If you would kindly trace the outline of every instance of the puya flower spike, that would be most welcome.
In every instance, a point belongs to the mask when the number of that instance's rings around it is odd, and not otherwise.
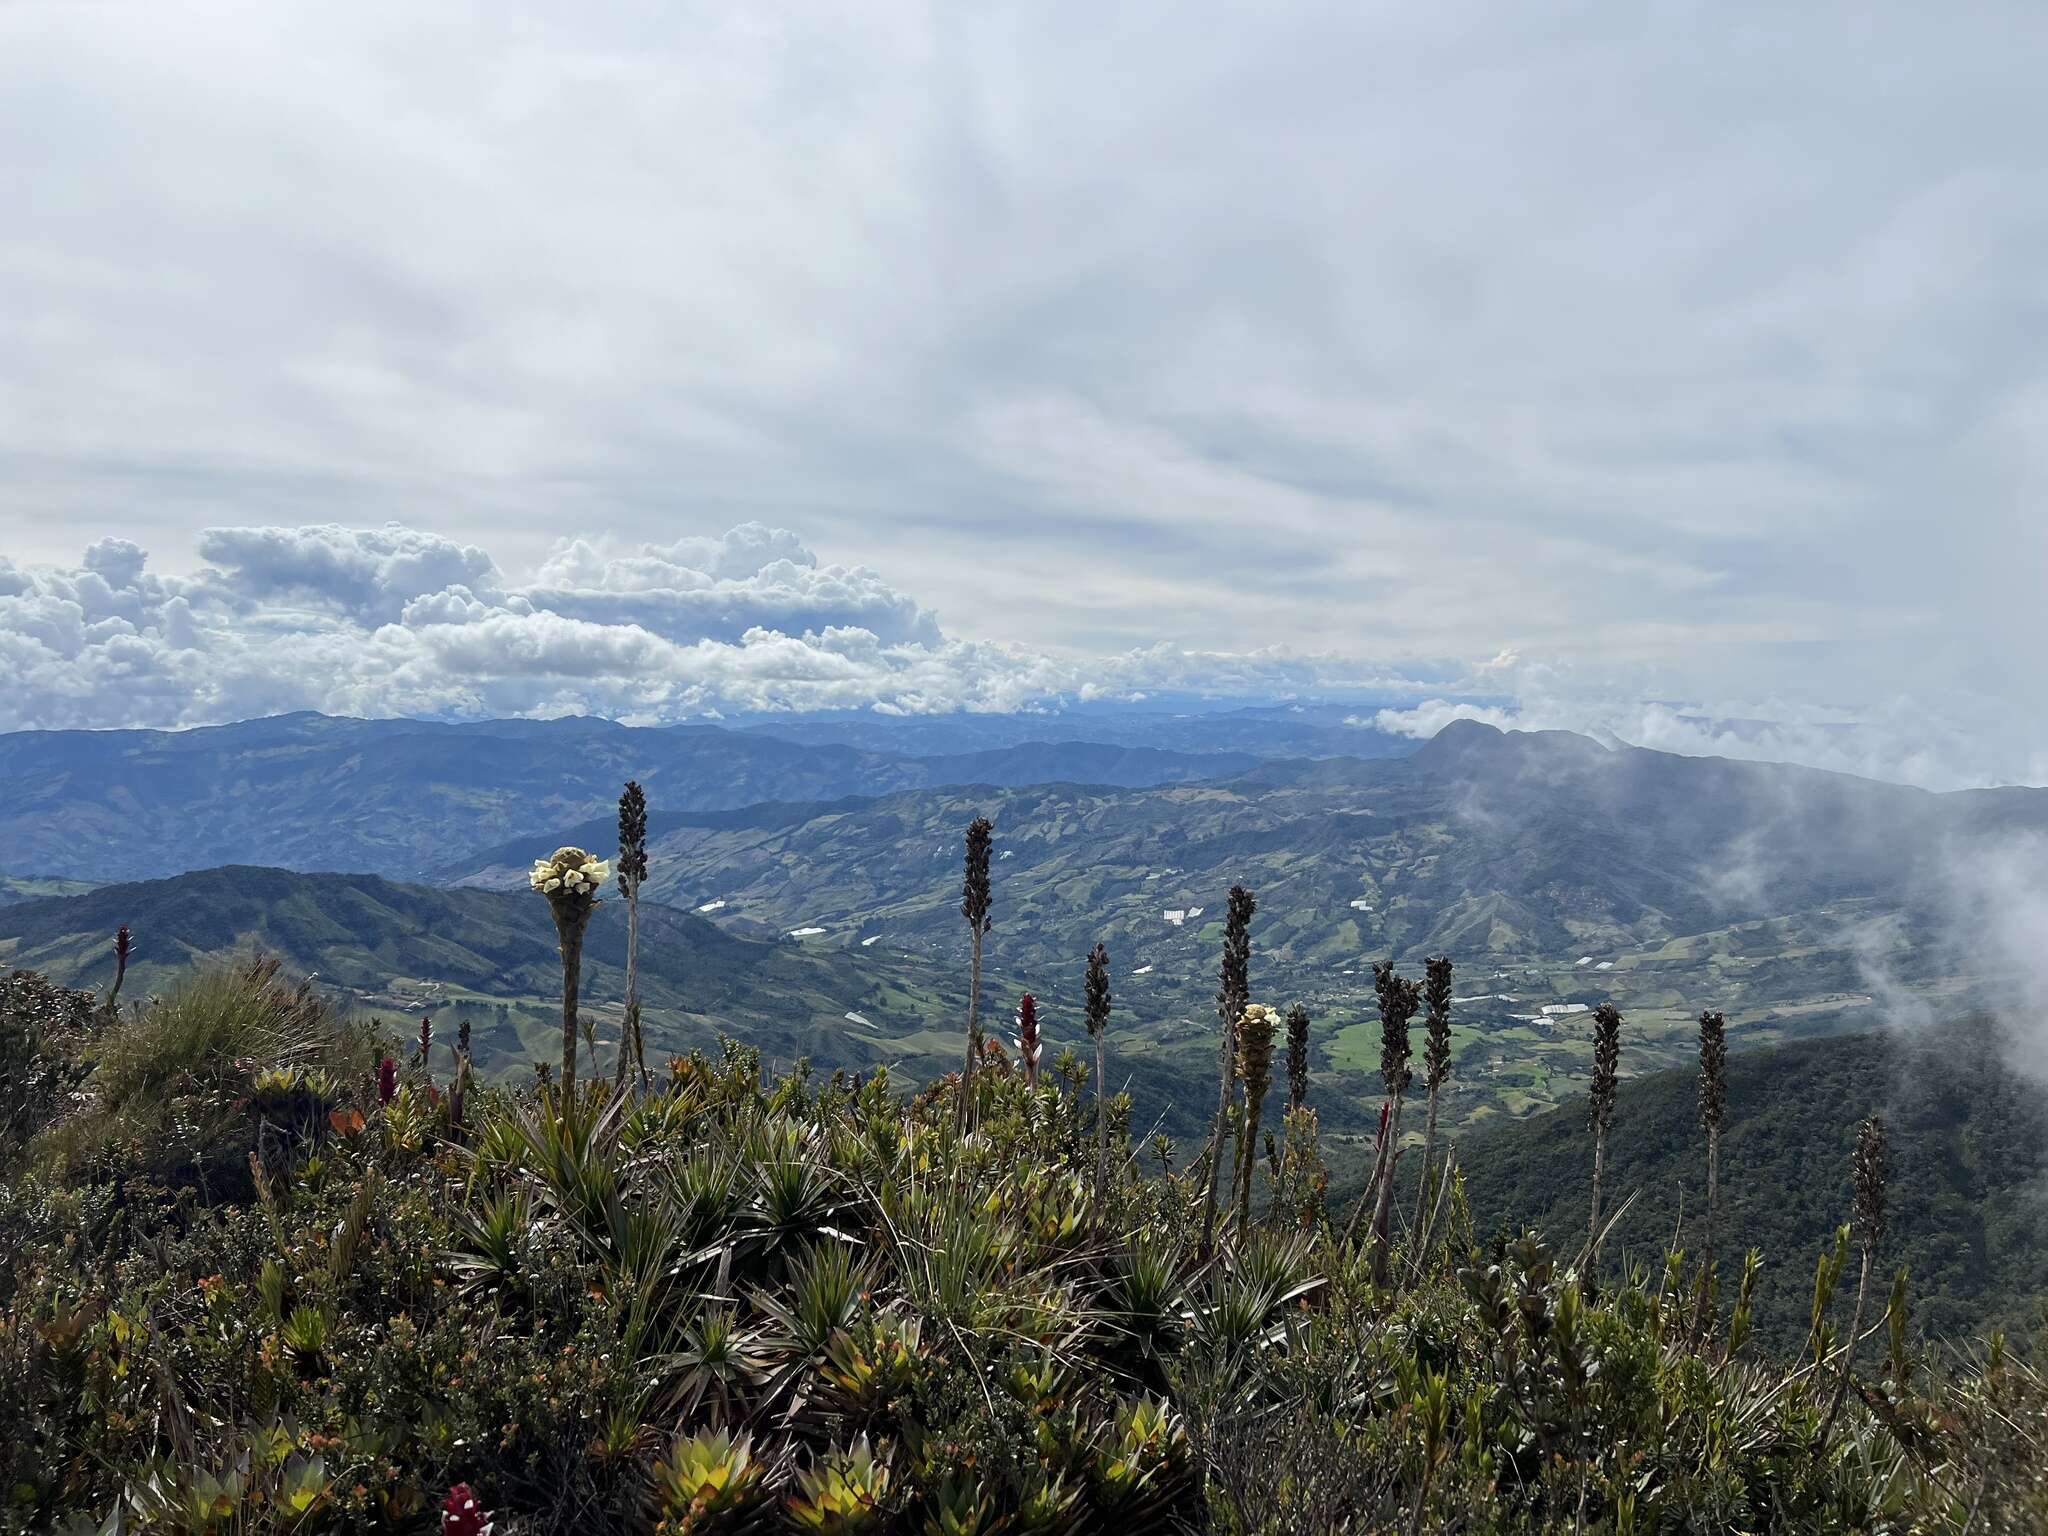
[[[530,873],[530,887],[548,898],[558,933],[563,971],[563,1028],[562,1091],[566,1099],[573,1090],[575,1082],[581,947],[598,889],[612,875],[610,863],[574,846],[563,846],[548,858],[536,860]]]
[[[1017,1034],[1015,1042],[1028,1087],[1035,1089],[1038,1085],[1039,1065],[1043,1047],[1038,1025],[1035,997],[1027,992],[1020,997],[1016,1017]]]

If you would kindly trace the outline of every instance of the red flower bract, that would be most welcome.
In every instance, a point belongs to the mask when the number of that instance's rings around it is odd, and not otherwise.
[[[482,1508],[471,1487],[466,1482],[451,1486],[443,1502],[440,1529],[443,1536],[488,1536],[493,1527],[488,1512]]]

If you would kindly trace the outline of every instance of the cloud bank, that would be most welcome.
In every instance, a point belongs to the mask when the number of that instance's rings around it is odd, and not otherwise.
[[[2047,7],[1875,3],[1723,8],[1285,0],[1254,6],[864,0],[832,6],[586,7],[374,0],[325,7],[194,0],[174,6],[0,4],[0,544],[23,602],[6,635],[15,719],[205,718],[255,706],[678,710],[694,699],[982,706],[1167,674],[1295,686],[1392,669],[1452,704],[1511,697],[1521,717],[1693,747],[1780,753],[1934,783],[2048,779],[2048,348]],[[1485,657],[1530,659],[1489,688]]]
[[[92,544],[75,567],[22,567],[0,557],[0,729],[196,725],[303,708],[340,714],[469,717],[582,712],[655,723],[740,711],[858,708],[900,713],[1031,710],[1161,688],[1256,697],[1330,686],[1405,686],[1400,679],[1346,673],[1338,662],[1271,649],[1197,655],[1165,645],[1087,661],[945,636],[933,613],[865,567],[822,564],[794,533],[751,522],[711,537],[611,551],[584,539],[561,542],[527,583],[509,582],[486,550],[393,523],[373,530],[336,526],[209,528],[199,543],[207,565],[191,576],[158,576],[138,545],[114,538]]]

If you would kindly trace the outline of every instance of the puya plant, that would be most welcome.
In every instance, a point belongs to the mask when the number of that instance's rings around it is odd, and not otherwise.
[[[1425,1079],[1427,1094],[1427,1108],[1414,1228],[1417,1254],[1426,1253],[1429,1204],[1432,1196],[1433,1159],[1437,1134],[1440,1096],[1451,1070],[1451,1038],[1450,1015],[1453,986],[1453,962],[1446,954],[1425,961],[1424,999],[1426,1012]]]
[[[1594,1013],[1594,1065],[1589,1087],[1588,1114],[1594,1141],[1594,1161],[1590,1192],[1591,1211],[1589,1237],[1591,1269],[1597,1274],[1602,1242],[1601,1213],[1607,1144],[1616,1098],[1622,1015],[1611,1003],[1601,1003]]]
[[[992,926],[991,858],[994,826],[986,816],[973,819],[964,836],[964,866],[961,911],[970,931],[970,967],[965,1056],[961,1079],[958,1116],[963,1131],[972,1125],[976,1066],[981,1053],[979,1018],[984,941]]]
[[[1211,1136],[1203,1210],[1200,1251],[1204,1258],[1213,1252],[1221,1171],[1237,1062],[1236,1041],[1238,1021],[1249,1002],[1250,923],[1256,909],[1256,896],[1242,885],[1232,887],[1228,898],[1223,950],[1219,968],[1218,1011],[1222,1026],[1217,1107]]]
[[[619,849],[616,866],[619,889],[626,904],[627,928],[625,1006],[623,1029],[615,1071],[615,1087],[623,1087],[627,1077],[629,1058],[644,1093],[651,1083],[646,1069],[638,980],[638,916],[640,891],[649,871],[646,847],[647,811],[644,793],[636,781],[627,781],[618,805]]]
[[[1373,1212],[1371,1232],[1374,1277],[1379,1281],[1385,1278],[1389,1248],[1388,1225],[1400,1146],[1400,1122],[1405,1095],[1412,1082],[1410,1024],[1421,1000],[1419,984],[1398,974],[1391,959],[1374,965],[1375,994],[1382,1025],[1381,1076],[1386,1098],[1381,1135],[1373,1174],[1362,1209],[1369,1204]]]
[[[558,932],[563,979],[563,1036],[561,1066],[561,1091],[566,1102],[574,1093],[579,1028],[579,998],[582,946],[591,915],[598,902],[597,889],[610,875],[610,865],[574,846],[563,846],[548,858],[537,860],[530,871],[530,888],[546,897]]]
[[[1843,1346],[1841,1368],[1816,1440],[1825,1444],[1849,1385],[1862,1330],[1876,1251],[1884,1236],[1887,1224],[1887,1133],[1883,1118],[1873,1115],[1859,1125],[1852,1160],[1853,1224],[1860,1252],[1860,1273],[1850,1329]]]
[[[1084,986],[1086,1024],[1095,1048],[1096,1141],[1096,1186],[1099,1198],[1106,1184],[1109,1108],[1106,1069],[1106,1036],[1112,1001],[1107,948],[1099,941],[1089,953]]]
[[[1288,1108],[1290,1113],[1306,1108],[1309,1086],[1309,1036],[1311,1017],[1306,1005],[1298,1002],[1291,1006],[1287,1016],[1287,1050]]]
[[[1725,1015],[1716,1010],[1699,1014],[1699,1070],[1698,1099],[1699,1119],[1706,1138],[1705,1162],[1707,1261],[1711,1267],[1715,1259],[1717,1240],[1720,1136],[1727,1109],[1726,1061],[1727,1055]]]
[[[1026,992],[1020,997],[1016,1012],[1016,1032],[1014,1043],[1027,1088],[1036,1089],[1039,1082],[1039,1068],[1043,1050],[1043,1042],[1038,1022],[1036,999],[1033,994]]]
[[[1278,1016],[1267,1004],[1249,1003],[1239,1015],[1237,1034],[1239,1063],[1237,1072],[1242,1081],[1243,1107],[1235,1172],[1235,1194],[1240,1231],[1250,1227],[1250,1200],[1265,1098],[1270,1084],[1272,1055]]]

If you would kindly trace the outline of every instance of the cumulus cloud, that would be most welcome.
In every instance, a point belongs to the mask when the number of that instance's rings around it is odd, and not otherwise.
[[[1266,648],[1245,654],[1184,652],[1166,645],[1084,661],[943,635],[932,613],[869,569],[822,564],[792,531],[747,523],[716,539],[695,538],[611,553],[580,540],[557,546],[529,584],[509,583],[486,551],[390,523],[378,529],[257,527],[208,529],[200,544],[210,563],[190,576],[157,576],[136,544],[113,539],[94,544],[74,567],[23,567],[0,559],[0,728],[200,724],[301,708],[356,715],[475,716],[588,711],[653,722],[752,710],[860,708],[892,713],[1053,708],[1072,698],[1118,697],[1158,687],[1247,695],[1341,683],[1347,673],[1337,661]]]
[[[380,529],[356,529],[337,526],[212,528],[201,534],[199,553],[216,567],[221,591],[254,603],[303,602],[329,608],[363,623],[397,619],[412,598],[454,586],[494,591],[497,571],[483,550],[390,522]],[[142,552],[130,543],[134,570],[140,574]]]
[[[794,633],[833,627],[859,628],[891,643],[934,645],[940,640],[937,618],[865,567],[823,566],[792,532],[749,522],[716,539],[686,538],[666,546],[644,544],[625,554],[608,554],[580,538],[555,547],[524,594],[539,608],[601,623],[638,625],[678,642],[700,639],[736,640],[756,624]]]

